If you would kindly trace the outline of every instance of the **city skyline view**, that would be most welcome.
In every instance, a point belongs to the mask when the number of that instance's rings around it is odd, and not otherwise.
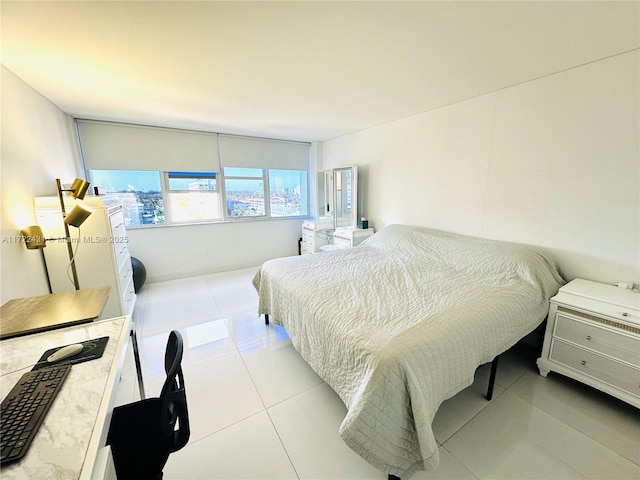
[[[161,172],[155,171],[115,170],[91,170],[91,185],[104,187],[108,193],[113,193],[130,191],[153,192],[158,192],[162,190],[161,183]],[[270,177],[270,185],[273,190],[291,190],[301,187],[300,171],[276,170],[275,180]],[[243,180],[237,180],[230,178],[225,180],[226,191],[244,191],[246,184]],[[255,169],[224,168],[229,177],[237,177],[242,176],[241,170],[248,170],[255,171]],[[172,182],[181,182],[184,190],[189,190],[190,179],[172,179]]]
[[[269,181],[265,192],[263,172],[259,169],[226,168],[224,181],[225,191],[225,199],[220,201],[220,188],[218,174],[211,172],[167,172],[167,184],[163,193],[163,172],[153,171],[91,170],[91,178],[93,185],[104,187],[106,193],[116,196],[123,202],[126,225],[153,225],[194,221],[214,221],[224,219],[221,207],[226,206],[226,217],[266,216],[266,204],[265,193],[267,193],[271,217],[308,215],[307,182],[307,171],[269,170]],[[167,220],[166,207],[170,209]]]

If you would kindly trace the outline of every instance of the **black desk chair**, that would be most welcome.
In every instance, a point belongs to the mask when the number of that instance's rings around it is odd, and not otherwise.
[[[170,454],[182,448],[187,444],[190,434],[186,397],[181,363],[183,351],[183,341],[179,332],[173,330],[169,336],[165,353],[165,371],[167,375],[159,397],[146,399],[118,407],[114,409],[107,441],[111,448],[118,479],[157,480],[162,478],[164,467]]]

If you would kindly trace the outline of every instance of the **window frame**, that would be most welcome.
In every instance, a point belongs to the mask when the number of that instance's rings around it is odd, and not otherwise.
[[[252,168],[250,167],[245,169],[255,170],[259,170],[263,173],[260,177],[256,176],[239,176],[231,175],[227,176],[224,172],[225,168],[232,168],[237,169],[246,167],[223,167],[221,175],[223,179],[225,192],[223,212],[226,221],[245,221],[249,219],[256,219],[269,220],[271,219],[269,205],[267,205],[266,196],[269,192],[267,183],[268,177],[265,178],[265,169]],[[228,202],[226,180],[238,180],[261,181],[263,182],[263,193],[264,215],[233,216],[228,214],[227,201]]]
[[[310,196],[309,187],[310,183],[309,170],[298,170],[277,168],[265,169],[266,174],[265,181],[268,182],[268,200],[269,218],[272,219],[301,218],[308,218],[310,215]],[[306,199],[305,203],[307,212],[306,214],[290,215],[282,215],[274,216],[271,207],[272,196],[271,183],[270,184],[272,170],[274,172],[306,172],[306,183],[305,187]]]
[[[224,220],[223,212],[221,211],[222,205],[222,201],[220,196],[219,181],[219,177],[217,172],[183,172],[174,170],[172,171],[160,171],[162,183],[162,195],[165,214],[165,225],[159,224],[161,226],[198,224],[205,223],[216,223]],[[214,174],[216,188],[212,190],[195,190],[196,192],[207,195],[218,195],[218,217],[205,219],[192,219],[181,221],[174,219],[174,213],[172,212],[171,199],[171,194],[188,193],[194,192],[194,190],[172,189],[170,186],[170,173],[183,173],[187,174],[192,173],[195,175],[187,178],[207,178],[199,174],[203,173]]]
[[[306,173],[307,182],[306,189],[306,202],[307,210],[305,214],[286,216],[271,216],[271,195],[269,171],[274,170],[280,171],[285,169],[278,168],[268,169],[269,168],[257,169],[262,171],[262,177],[225,176],[223,167],[222,172],[206,172],[215,174],[216,184],[216,190],[199,190],[199,192],[219,196],[220,217],[216,219],[173,221],[169,196],[172,193],[188,193],[190,190],[173,190],[169,188],[169,171],[162,171],[150,170],[159,174],[164,218],[164,223],[152,224],[136,224],[126,225],[127,229],[142,229],[192,225],[210,224],[230,222],[265,221],[292,219],[305,219],[310,217],[310,170],[292,170]],[[259,180],[263,182],[264,209],[264,215],[230,216],[227,211],[227,194],[226,183],[227,179],[238,180]],[[93,182],[92,169],[86,169],[87,178]],[[95,169],[100,170],[124,172],[138,170],[102,169]],[[230,167],[234,168],[246,168],[244,167]],[[199,173],[197,172],[183,172],[187,173]],[[176,173],[179,170],[171,170]]]

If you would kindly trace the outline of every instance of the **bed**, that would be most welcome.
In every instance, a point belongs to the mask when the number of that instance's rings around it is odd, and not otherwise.
[[[477,367],[491,361],[536,328],[545,319],[549,300],[564,282],[553,258],[541,249],[514,244],[462,236],[436,230],[391,224],[355,248],[266,261],[258,270],[253,280],[259,299],[259,313],[285,328],[295,348],[320,377],[334,389],[347,407],[347,413],[340,427],[340,436],[348,446],[375,467],[391,475],[407,477],[416,471],[434,469],[438,463],[438,448],[431,425],[440,404],[471,384]]]

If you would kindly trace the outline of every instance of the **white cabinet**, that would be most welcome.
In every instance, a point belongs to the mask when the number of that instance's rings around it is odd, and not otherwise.
[[[301,253],[302,255],[315,253],[320,251],[321,247],[330,243],[333,231],[333,220],[319,220],[317,221],[304,221],[302,227],[302,236]]]
[[[92,213],[79,229],[70,226],[70,232],[80,288],[110,286],[111,290],[101,318],[109,318],[132,314],[136,299],[133,282],[133,271],[128,246],[128,239],[125,227],[122,205],[118,200],[105,197],[88,197],[81,202],[93,209]],[[73,290],[74,286],[70,279],[69,258],[64,236],[63,220],[58,197],[35,197],[35,207],[37,222],[42,228],[45,236],[48,240],[44,251],[52,287],[54,293]],[[79,201],[65,196],[65,208],[68,213]]]
[[[362,229],[347,227],[339,227],[334,232],[334,246],[338,248],[351,248],[358,245],[363,241],[371,236],[374,232],[374,228]]]
[[[577,279],[560,288],[558,293],[551,301],[542,354],[537,362],[541,375],[546,376],[552,370],[592,386],[635,406],[640,408],[640,293],[604,284]]]

